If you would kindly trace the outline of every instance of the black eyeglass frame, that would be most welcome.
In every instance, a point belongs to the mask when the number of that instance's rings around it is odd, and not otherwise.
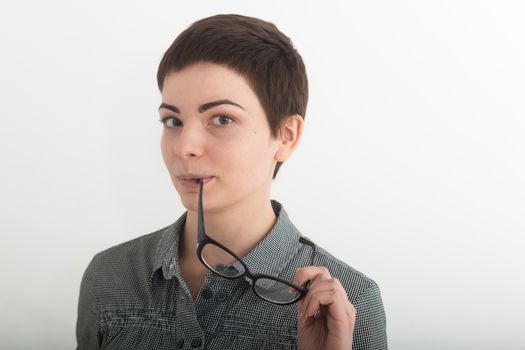
[[[297,302],[303,298],[308,291],[309,281],[302,287],[281,278],[265,274],[257,274],[250,271],[244,260],[224,245],[210,237],[206,234],[204,222],[203,207],[202,202],[203,182],[201,179],[200,182],[198,204],[198,239],[196,247],[197,255],[200,261],[212,272],[221,277],[234,280],[244,277],[250,284],[255,295],[268,302],[279,305],[289,305]],[[241,275],[232,277],[223,275],[215,271],[205,260],[202,255],[203,248],[208,244],[212,244],[225,251],[243,265],[244,271]],[[273,280],[279,282],[297,290],[299,294],[296,298],[288,302],[281,302],[269,299],[258,293],[255,287],[257,280],[262,278]],[[309,246],[313,249],[310,258],[310,266],[313,266],[316,254],[316,247],[314,243],[305,237],[301,236],[298,241],[301,243]]]

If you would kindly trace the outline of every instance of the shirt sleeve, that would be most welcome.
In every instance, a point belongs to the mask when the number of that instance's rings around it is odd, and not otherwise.
[[[78,309],[76,329],[77,350],[84,350],[99,349],[98,332],[97,299],[95,293],[96,262],[94,257],[85,271],[81,282]]]
[[[354,305],[357,311],[353,339],[353,344],[352,349],[357,350],[387,350],[386,320],[385,313],[378,285],[374,281],[371,286],[362,292],[357,298]]]

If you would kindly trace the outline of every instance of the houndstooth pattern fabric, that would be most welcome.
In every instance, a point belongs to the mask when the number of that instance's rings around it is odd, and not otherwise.
[[[208,273],[201,289],[194,303],[180,272],[178,265],[178,241],[186,220],[186,212],[173,224],[156,232],[136,238],[96,254],[86,269],[81,283],[76,331],[78,350],[94,349],[147,350],[182,349],[297,349],[296,305],[279,306],[266,302],[256,296],[248,282],[243,279],[230,280]],[[346,290],[349,299],[357,309],[357,316],[353,339],[353,350],[387,350],[386,321],[379,289],[376,283],[318,247],[314,265],[327,267],[333,277],[338,278]],[[296,270],[308,264],[312,248],[299,242],[300,233],[291,222],[282,206],[276,201],[271,201],[278,218],[271,232],[244,259],[252,272],[274,275],[292,281]]]

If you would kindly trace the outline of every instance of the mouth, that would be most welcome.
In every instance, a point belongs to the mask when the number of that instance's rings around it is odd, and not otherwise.
[[[189,187],[194,188],[199,186],[201,181],[205,184],[212,180],[215,176],[200,175],[196,175],[190,174],[192,175],[187,175],[179,176],[177,177],[180,183],[186,187]]]

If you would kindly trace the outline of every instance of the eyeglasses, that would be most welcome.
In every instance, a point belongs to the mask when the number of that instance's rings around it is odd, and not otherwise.
[[[200,261],[210,270],[214,273],[222,277],[230,279],[235,279],[243,277],[250,283],[255,294],[259,297],[273,304],[284,305],[292,304],[298,301],[306,295],[309,286],[308,282],[302,287],[280,278],[264,274],[256,274],[251,272],[245,262],[237,255],[225,246],[207,235],[205,231],[202,200],[203,188],[203,182],[201,179],[200,184],[198,206],[198,231],[197,254]],[[312,247],[312,253],[310,257],[310,266],[313,266],[316,253],[316,249],[315,244],[306,238],[301,236],[299,242]]]

